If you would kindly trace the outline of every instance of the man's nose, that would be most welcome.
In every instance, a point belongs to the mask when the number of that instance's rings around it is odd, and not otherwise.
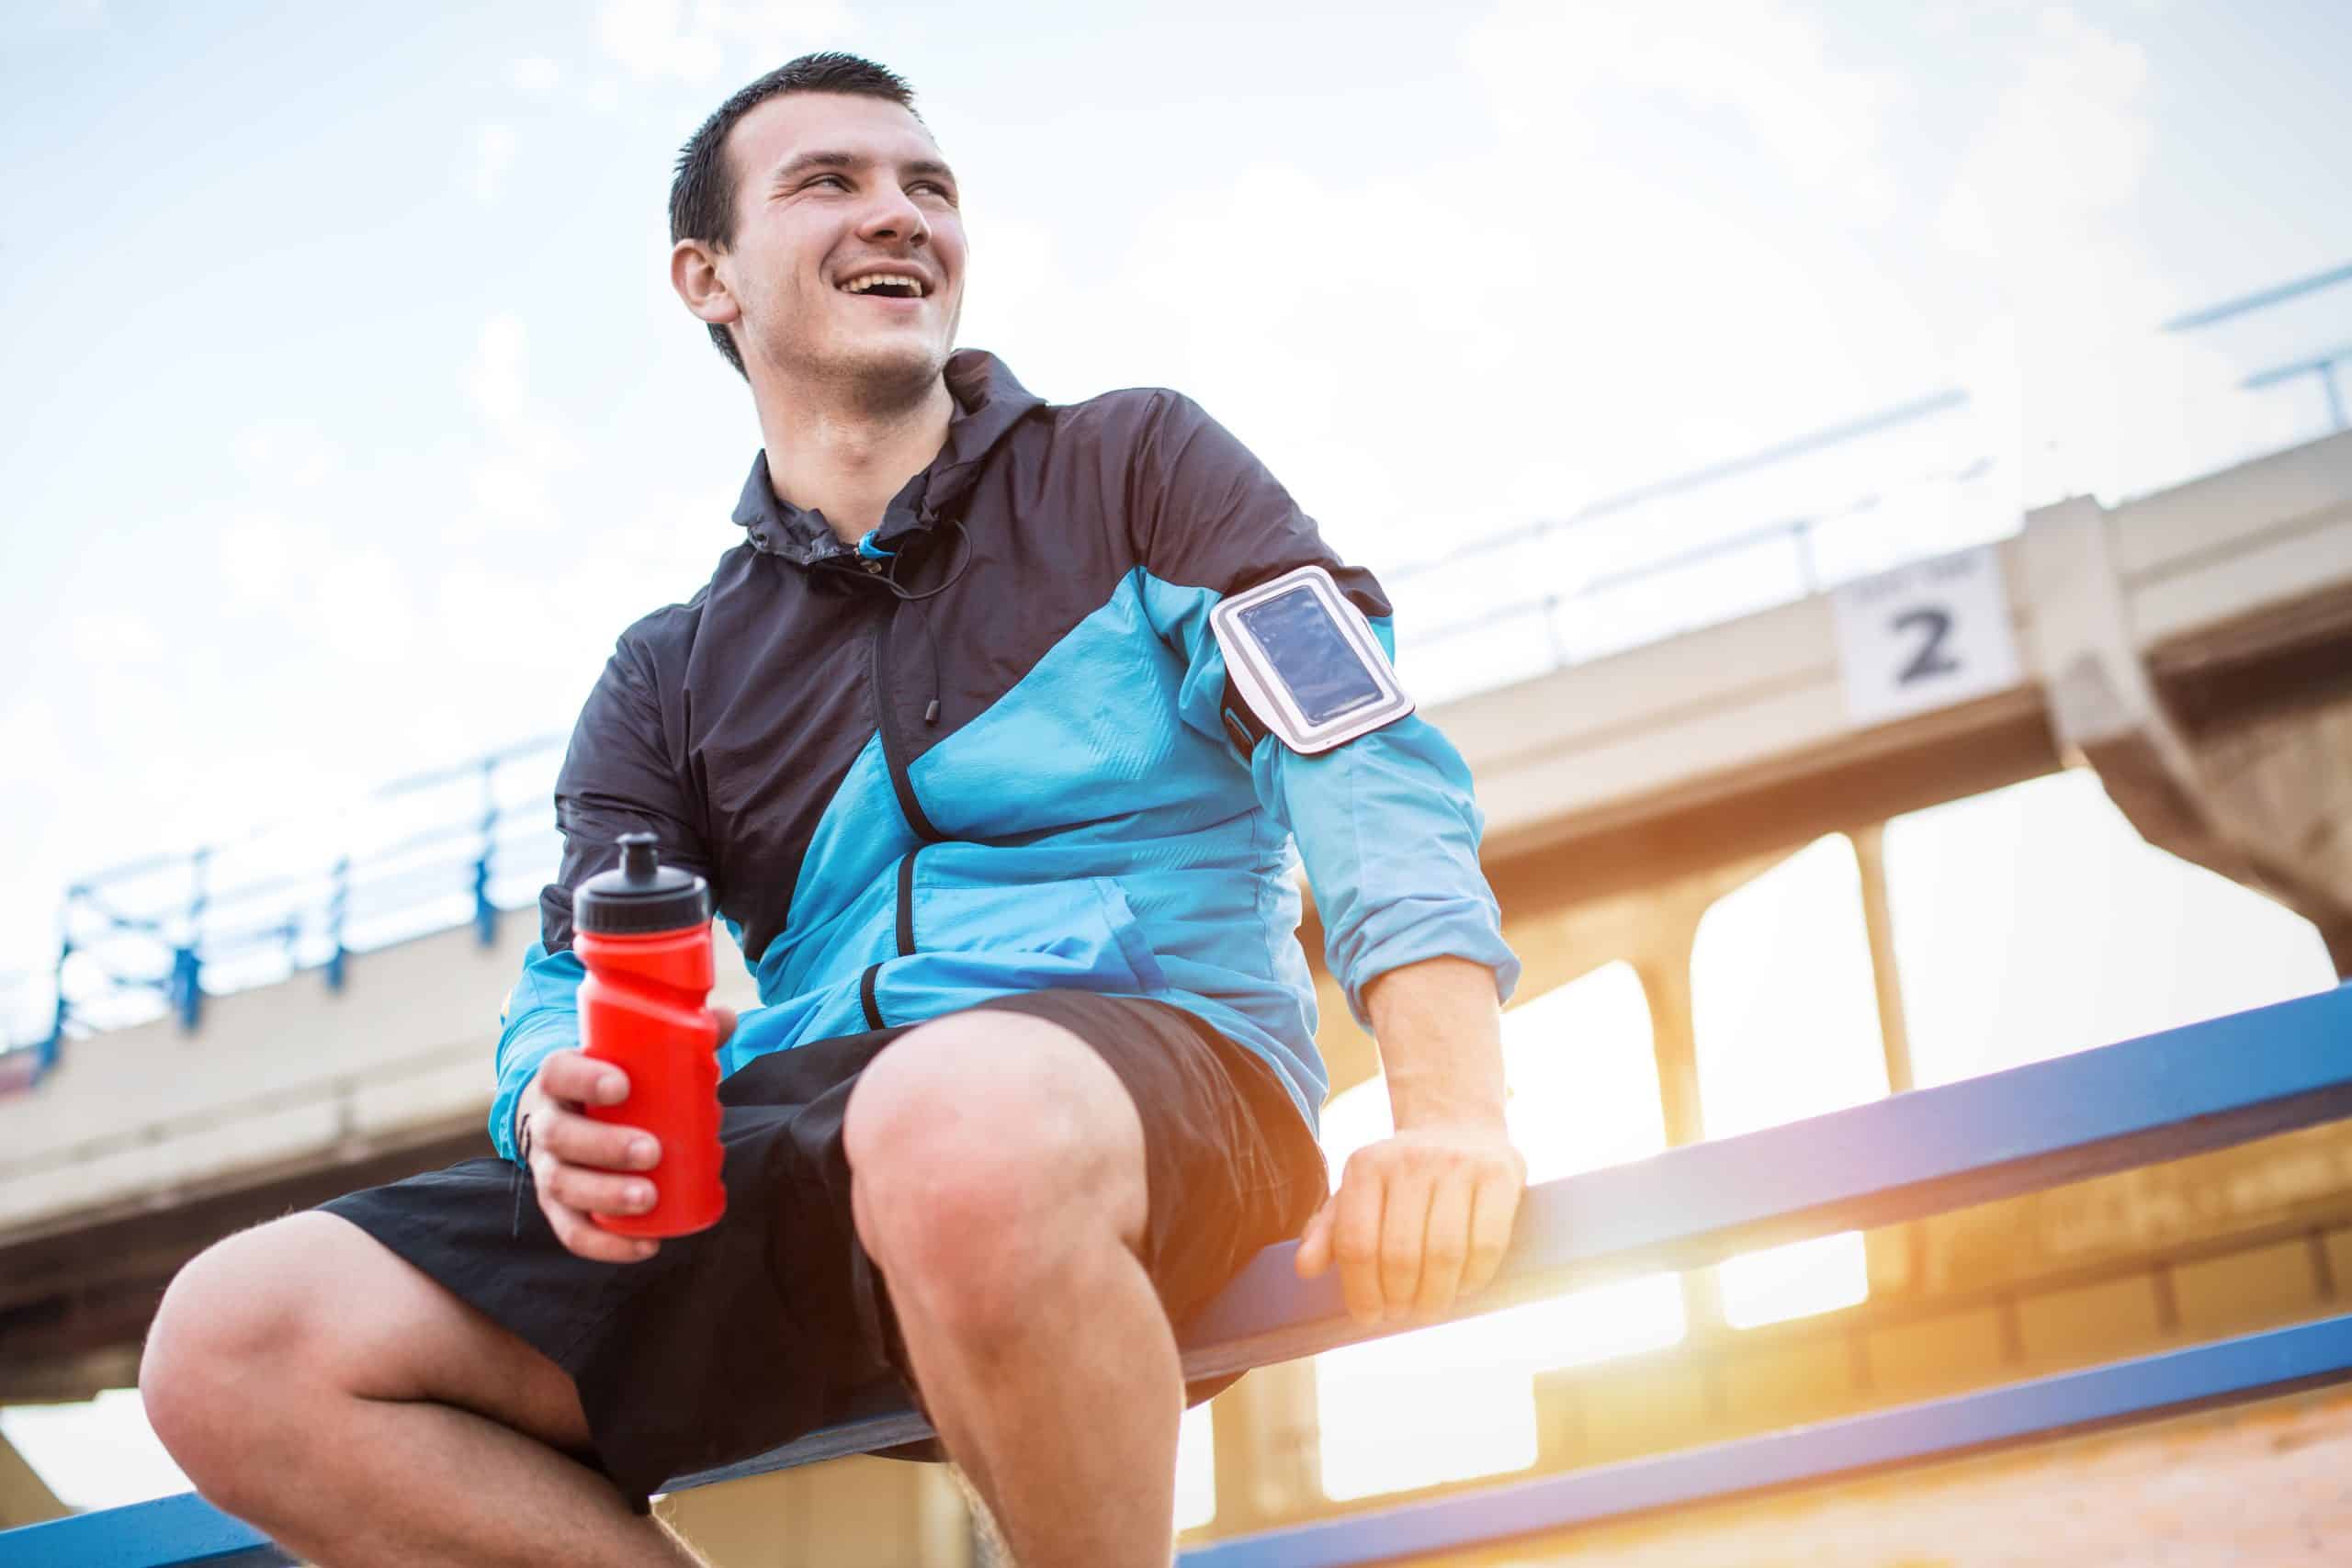
[[[920,209],[902,190],[892,187],[874,201],[862,217],[858,229],[861,238],[870,241],[887,239],[901,240],[911,245],[924,243],[928,239],[928,230]]]

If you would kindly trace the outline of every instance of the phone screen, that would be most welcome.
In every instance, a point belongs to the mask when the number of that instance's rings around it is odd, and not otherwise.
[[[1381,698],[1382,690],[1313,589],[1301,586],[1240,611],[1238,616],[1264,652],[1309,726],[1317,726]]]

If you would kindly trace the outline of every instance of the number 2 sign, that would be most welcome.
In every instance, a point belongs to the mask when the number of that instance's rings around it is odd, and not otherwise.
[[[1973,699],[2017,683],[2020,674],[1996,547],[1987,546],[1901,568],[1840,586],[1832,596],[1847,709],[1854,722],[1871,725]]]

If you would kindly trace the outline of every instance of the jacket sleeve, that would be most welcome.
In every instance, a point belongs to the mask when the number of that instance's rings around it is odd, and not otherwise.
[[[1319,755],[1301,756],[1270,735],[1257,739],[1246,757],[1255,794],[1264,807],[1295,840],[1326,933],[1326,958],[1358,1022],[1370,1029],[1363,991],[1380,974],[1423,959],[1452,954],[1479,963],[1494,971],[1498,999],[1510,999],[1521,965],[1501,937],[1498,908],[1476,859],[1483,822],[1466,764],[1453,746],[1417,712]],[[1142,598],[1154,628],[1187,663],[1180,698],[1182,722],[1238,750],[1240,743],[1223,719],[1229,696],[1223,657],[1208,619],[1217,601],[1304,564],[1321,564],[1369,620],[1385,649],[1395,654],[1390,604],[1371,573],[1340,561],[1324,544],[1315,525],[1248,448],[1187,398],[1160,389],[1143,417],[1129,477],[1128,510],[1145,579]]]
[[[582,882],[619,863],[616,840],[621,834],[645,830],[656,835],[662,860],[713,880],[701,811],[672,764],[654,687],[628,638],[623,636],[582,707],[555,785],[555,810],[563,846],[558,875],[539,894],[540,937],[525,953],[522,973],[503,1008],[495,1063],[497,1088],[488,1126],[501,1156],[518,1163],[514,1125],[519,1097],[550,1051],[580,1044],[577,991],[585,971],[572,948],[573,892]]]

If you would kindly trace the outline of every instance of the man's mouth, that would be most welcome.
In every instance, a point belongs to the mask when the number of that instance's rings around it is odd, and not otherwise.
[[[908,275],[879,273],[864,276],[836,286],[840,291],[855,296],[912,300],[925,298],[928,291],[922,280]]]

